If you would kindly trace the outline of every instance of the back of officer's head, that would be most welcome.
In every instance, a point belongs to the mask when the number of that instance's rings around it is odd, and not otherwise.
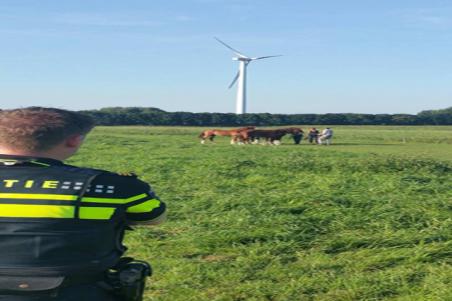
[[[87,134],[94,126],[93,120],[88,116],[75,112],[55,108],[29,107],[30,108],[17,109],[0,111],[0,146],[6,147],[10,149],[32,152],[42,152],[50,149],[62,143],[71,136]]]

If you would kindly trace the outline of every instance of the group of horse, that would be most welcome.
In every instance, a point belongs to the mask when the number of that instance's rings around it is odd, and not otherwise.
[[[246,127],[228,130],[215,129],[207,130],[203,131],[199,136],[203,145],[207,139],[214,143],[215,136],[227,136],[231,137],[231,144],[255,144],[260,142],[263,140],[268,144],[272,144],[276,145],[281,143],[281,139],[287,134],[298,135],[303,135],[304,131],[300,128],[293,127],[274,129],[257,129],[253,126]]]

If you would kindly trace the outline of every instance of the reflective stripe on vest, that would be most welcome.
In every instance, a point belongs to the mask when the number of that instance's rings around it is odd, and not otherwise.
[[[29,218],[74,218],[75,212],[75,202],[78,196],[70,195],[34,194],[8,193],[0,193],[0,217]],[[86,197],[82,198],[82,205],[80,208],[79,219],[109,220],[115,212],[116,207],[107,207],[110,205],[127,204],[147,197],[147,194],[141,194],[127,198],[100,198]],[[160,201],[156,199],[151,199],[137,205],[129,207],[127,211],[132,213],[147,212],[159,207]],[[15,200],[38,200],[47,201],[46,204],[2,204],[1,201],[6,199]],[[104,205],[106,207],[91,207],[83,206],[83,203],[96,203]],[[54,204],[49,204],[49,201],[67,201],[69,205]]]
[[[25,204],[0,204],[0,217],[29,218],[74,218],[75,210],[75,206],[69,205],[47,205]],[[117,208],[105,207],[80,207],[80,219],[86,219],[107,220],[111,218]]]
[[[151,199],[140,204],[127,208],[127,212],[130,213],[140,213],[149,212],[156,208],[158,208],[160,205],[160,201],[157,199]]]

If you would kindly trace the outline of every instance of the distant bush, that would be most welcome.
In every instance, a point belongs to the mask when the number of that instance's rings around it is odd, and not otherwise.
[[[85,113],[94,117],[99,125],[148,125],[179,126],[240,126],[245,125],[272,126],[302,124],[325,125],[329,124],[340,125],[452,125],[452,107],[446,109],[440,110],[423,111],[416,115],[404,114],[359,114],[351,113],[307,114],[277,114],[261,113],[237,115],[230,113],[202,113],[180,112],[167,112],[157,108],[135,107],[111,107],[98,110],[82,111]]]

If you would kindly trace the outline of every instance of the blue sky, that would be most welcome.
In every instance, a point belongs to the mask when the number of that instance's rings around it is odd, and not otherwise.
[[[174,0],[170,1],[152,0],[71,0],[0,0],[0,109],[37,105],[76,109],[89,109],[112,106],[151,106],[170,111],[215,112],[233,112],[236,89],[227,89],[239,66],[231,60],[232,53],[212,38],[216,36],[250,56],[284,54],[282,57],[254,62],[248,67],[248,112],[295,113],[357,112],[364,113],[416,113],[422,110],[452,106],[452,1],[426,0],[340,0],[272,0]]]

